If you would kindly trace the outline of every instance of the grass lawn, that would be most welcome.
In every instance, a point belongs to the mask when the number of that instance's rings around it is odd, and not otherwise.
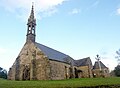
[[[112,78],[83,78],[77,79],[61,80],[55,80],[49,81],[51,80],[47,81],[13,81],[0,79],[0,88],[74,88],[85,87],[92,86],[107,85],[120,85],[120,78],[114,77]]]

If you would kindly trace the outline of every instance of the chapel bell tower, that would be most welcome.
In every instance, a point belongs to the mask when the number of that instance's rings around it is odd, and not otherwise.
[[[36,33],[35,35],[36,27],[36,19],[34,17],[34,8],[32,4],[32,6],[31,13],[28,19],[27,28],[27,36],[26,34],[27,38],[26,36],[26,42],[33,41],[31,42],[35,42]]]

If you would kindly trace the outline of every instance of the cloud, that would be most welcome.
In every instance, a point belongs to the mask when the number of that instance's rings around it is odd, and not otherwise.
[[[0,2],[0,6],[6,10],[13,13],[19,17],[23,17],[25,14],[25,16],[29,14],[31,8],[30,8],[32,4],[32,2],[34,2],[34,6],[36,15],[39,16],[41,13],[42,15],[45,14],[47,16],[49,16],[57,12],[57,7],[58,5],[62,5],[63,3],[64,2],[69,0],[1,0]]]
[[[68,13],[70,14],[77,14],[81,12],[81,10],[76,8],[73,8],[75,9],[71,9],[73,10]]]
[[[120,8],[118,8],[116,9],[110,13],[110,16],[120,16]]]
[[[118,8],[117,11],[117,15],[120,15],[120,8]]]

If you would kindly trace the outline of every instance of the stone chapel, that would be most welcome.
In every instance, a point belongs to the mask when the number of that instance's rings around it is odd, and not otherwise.
[[[92,59],[88,58],[90,57],[79,60],[75,60],[71,57],[70,56],[53,49],[46,46],[42,44],[36,42],[36,20],[34,16],[34,8],[32,4],[32,7],[30,15],[28,19],[27,26],[27,30],[26,41],[18,56],[12,66],[9,70],[8,75],[8,79],[11,80],[55,80],[68,79],[73,78],[90,77],[88,78],[93,77],[92,72],[92,68],[93,68],[91,60]]]
[[[60,79],[73,78],[75,74],[74,73],[73,59],[69,56],[65,54],[53,49],[41,44],[36,42],[35,40],[36,34],[36,20],[34,16],[34,8],[32,5],[31,13],[28,19],[27,28],[26,42],[25,43],[23,47],[15,61],[12,66],[9,70],[8,75],[8,79],[13,80],[56,80]]]

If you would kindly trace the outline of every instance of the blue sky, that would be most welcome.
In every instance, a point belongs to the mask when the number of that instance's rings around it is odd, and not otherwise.
[[[120,0],[0,0],[0,33],[0,66],[8,70],[12,65],[23,46],[26,40],[27,26],[27,20],[30,14],[32,2],[34,2],[35,14],[35,16],[37,20],[37,25],[36,30],[37,32],[36,41],[40,43],[45,45],[62,52],[74,58],[75,59],[80,59],[86,57],[90,57],[94,65],[95,59],[95,57],[98,53],[101,57],[101,61],[112,70],[117,64],[117,59],[115,59],[116,53],[115,53],[120,47]]]

